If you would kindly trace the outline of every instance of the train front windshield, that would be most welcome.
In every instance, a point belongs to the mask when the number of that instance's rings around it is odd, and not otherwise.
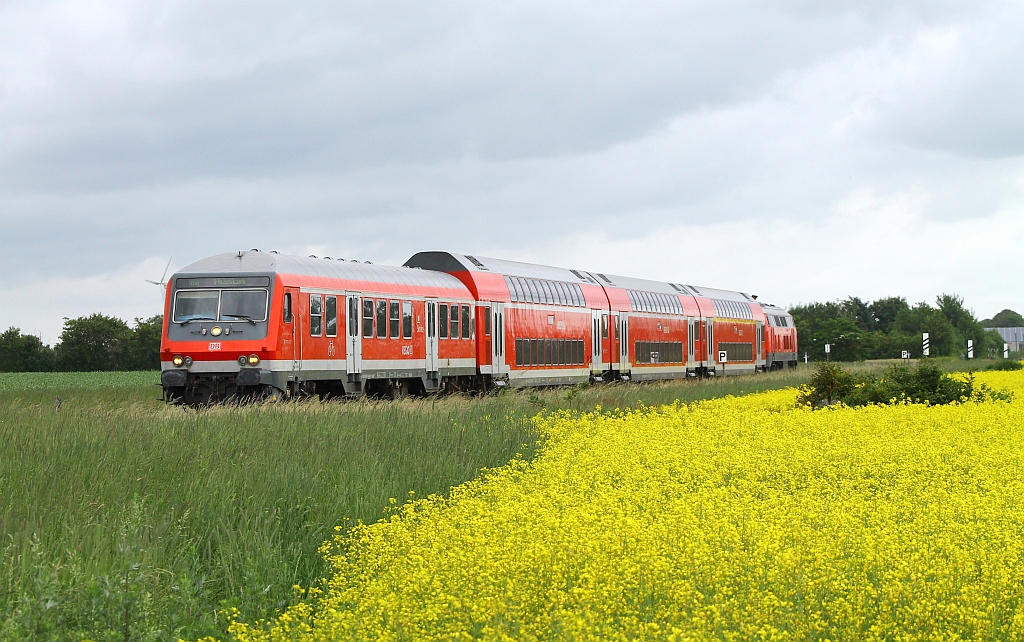
[[[263,321],[267,319],[267,302],[268,294],[266,290],[190,290],[177,292],[175,297],[173,319],[177,323],[186,323],[192,321]]]

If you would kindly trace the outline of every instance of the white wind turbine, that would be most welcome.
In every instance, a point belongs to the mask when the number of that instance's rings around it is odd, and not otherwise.
[[[159,286],[161,289],[161,301],[165,300],[166,296],[166,275],[173,257],[170,257],[168,261],[160,281],[155,281],[146,279],[146,282]]]

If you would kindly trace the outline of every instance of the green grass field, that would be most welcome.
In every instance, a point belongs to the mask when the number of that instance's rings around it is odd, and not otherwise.
[[[222,608],[236,606],[248,621],[273,615],[292,598],[292,585],[313,583],[324,571],[317,549],[337,525],[382,519],[393,497],[398,504],[410,495],[440,493],[518,455],[531,458],[537,438],[529,418],[541,410],[621,408],[749,393],[803,383],[811,371],[803,369],[760,376],[642,385],[604,385],[536,391],[514,391],[490,397],[339,403],[303,402],[188,410],[160,403],[157,373],[0,374],[0,639],[77,640],[163,640],[223,634]],[[53,408],[56,395],[62,398],[60,410]]]

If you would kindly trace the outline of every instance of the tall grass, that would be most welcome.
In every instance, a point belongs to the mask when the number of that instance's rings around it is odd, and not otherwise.
[[[808,373],[800,369],[763,376],[637,385],[600,385],[537,391],[513,391],[489,397],[342,403],[300,402],[190,410],[162,405],[153,374],[128,386],[120,374],[109,375],[111,386],[102,386],[103,375],[27,377],[19,390],[15,374],[0,380],[0,639],[114,640],[161,640],[223,634],[222,608],[236,606],[248,621],[272,615],[292,598],[292,584],[307,585],[325,573],[317,548],[338,526],[383,518],[392,502],[400,505],[412,490],[417,496],[442,492],[477,475],[482,467],[500,466],[518,454],[530,459],[538,440],[529,417],[542,410],[631,407],[747,393],[803,383]]]

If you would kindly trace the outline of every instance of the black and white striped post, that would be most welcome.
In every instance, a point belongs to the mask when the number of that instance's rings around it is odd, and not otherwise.
[[[973,340],[967,340],[967,359],[974,359],[974,344]]]
[[[923,356],[928,357],[930,354],[930,346],[929,333],[925,332],[923,335]]]

